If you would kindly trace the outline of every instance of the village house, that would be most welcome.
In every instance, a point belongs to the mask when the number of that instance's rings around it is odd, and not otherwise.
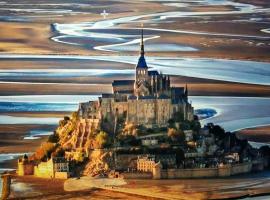
[[[20,176],[29,175],[33,175],[37,177],[46,178],[66,179],[70,177],[70,174],[69,163],[65,158],[61,157],[53,157],[48,160],[49,161],[43,162],[38,163],[40,164],[36,164],[33,162],[29,161],[29,160],[25,155],[23,158],[18,160],[18,167],[17,174]]]

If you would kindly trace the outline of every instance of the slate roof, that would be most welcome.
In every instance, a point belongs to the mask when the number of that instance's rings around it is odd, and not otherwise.
[[[145,60],[144,56],[143,55],[141,56],[140,57],[137,64],[137,68],[148,68],[148,67]]]
[[[120,86],[133,85],[135,81],[133,80],[114,80],[112,84],[112,86]]]
[[[175,96],[180,96],[185,94],[185,88],[183,87],[174,87],[170,89],[173,91],[171,92],[175,94]]]
[[[109,93],[103,93],[102,96],[102,98],[112,98],[113,96],[113,94]]]
[[[159,75],[158,71],[148,71],[148,75],[150,76]]]
[[[132,94],[133,92],[133,90],[119,90],[115,93],[124,94]]]
[[[68,161],[63,157],[53,157],[52,160],[53,158],[53,163],[65,163]]]
[[[184,102],[182,98],[177,98],[179,99],[172,99],[172,104],[176,104],[183,103]]]
[[[166,95],[162,94],[157,98],[160,99],[170,99],[170,97]]]
[[[151,99],[155,99],[155,97],[153,96],[139,96],[138,99],[145,99],[143,100]]]
[[[135,100],[137,99],[137,97],[133,95],[132,95],[128,97],[128,99]]]

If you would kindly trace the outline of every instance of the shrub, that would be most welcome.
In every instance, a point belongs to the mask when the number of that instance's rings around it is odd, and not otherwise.
[[[59,137],[57,133],[55,131],[54,134],[53,134],[48,137],[48,141],[46,142],[54,143],[58,143],[59,139]]]
[[[127,123],[124,128],[122,133],[124,134],[122,135],[135,135],[135,137],[138,133],[138,131],[136,125],[135,125],[132,123]]]
[[[185,141],[185,136],[184,134],[181,130],[177,130],[173,128],[169,128],[167,134],[170,139],[175,142],[181,142]]]
[[[140,144],[139,140],[137,140],[135,136],[131,135],[120,135],[119,137],[119,141],[121,145],[137,146]]]
[[[38,148],[34,154],[34,159],[40,161],[46,159],[44,158],[49,158],[51,157],[51,153],[55,150],[56,146],[54,143],[48,142],[44,142],[44,144],[43,142],[39,148]]]
[[[95,139],[96,147],[99,148],[104,148],[107,143],[108,145],[109,139],[108,134],[106,132],[102,131],[101,131],[96,135]]]

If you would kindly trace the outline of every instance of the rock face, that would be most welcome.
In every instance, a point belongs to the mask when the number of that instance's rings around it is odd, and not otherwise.
[[[108,140],[107,133],[100,131],[100,119],[87,119],[76,117],[72,117],[71,119],[66,117],[64,120],[60,121],[59,126],[56,131],[59,136],[59,143],[61,147],[65,150],[65,155],[68,159],[75,160],[78,162],[82,162],[88,160],[88,162],[83,170],[83,174],[92,176],[103,175],[108,175],[113,164],[113,152],[105,149],[101,149]]]
[[[114,166],[113,159],[113,152],[109,150],[101,149],[97,149],[92,151],[89,153],[89,162],[86,166],[84,171],[83,172],[84,175],[96,176],[99,175],[108,175],[108,174],[112,168],[113,164]]]
[[[75,121],[71,120],[66,123],[63,127],[58,127],[57,131],[60,137],[60,145],[66,149],[72,149],[74,150],[79,148],[85,150],[86,152],[88,148],[92,148],[89,146],[90,142],[94,135],[95,131],[99,129],[100,121],[97,119],[79,119]]]

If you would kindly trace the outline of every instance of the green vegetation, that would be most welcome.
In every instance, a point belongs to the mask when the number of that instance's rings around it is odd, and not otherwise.
[[[50,158],[53,151],[54,152],[56,149],[56,144],[49,142],[45,142],[41,144],[41,145],[31,157],[30,159],[32,160],[41,161],[45,161],[45,160]]]
[[[220,140],[222,140],[226,138],[227,134],[226,134],[224,129],[218,125],[208,124],[209,132],[210,133],[215,135],[215,137],[216,137]]]
[[[59,136],[55,131],[54,134],[50,135],[48,138],[47,142],[54,143],[58,143],[59,141]]]
[[[120,135],[119,134],[118,139],[120,146],[136,146],[140,145],[140,141],[137,139],[136,138],[134,135]]]
[[[130,135],[137,136],[138,132],[138,130],[137,126],[132,123],[129,123],[125,124],[125,125],[122,131],[123,136],[124,135]]]
[[[95,140],[95,145],[96,143],[95,147],[98,148],[104,148],[104,147],[109,145],[110,144],[109,139],[110,141],[108,134],[106,132],[102,131],[101,131],[96,135]]]
[[[172,143],[179,143],[183,144],[185,141],[185,135],[183,131],[181,130],[177,130],[174,128],[169,128],[167,134],[167,135]]]
[[[184,121],[184,113],[179,111],[177,112],[175,112],[173,118],[174,121],[176,122],[180,122]]]

